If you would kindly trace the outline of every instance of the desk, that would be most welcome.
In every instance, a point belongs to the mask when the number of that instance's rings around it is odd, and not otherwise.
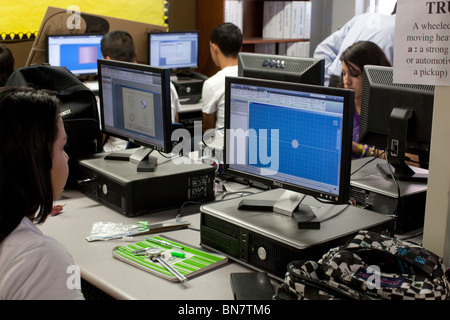
[[[193,278],[184,284],[172,282],[161,278],[129,265],[113,257],[111,252],[115,246],[130,244],[130,242],[119,240],[89,242],[84,238],[90,234],[93,223],[98,222],[119,222],[128,223],[133,221],[150,220],[152,224],[164,221],[173,221],[177,214],[176,210],[167,211],[131,218],[110,209],[88,198],[78,191],[72,190],[64,192],[63,199],[59,200],[56,204],[67,204],[61,214],[57,216],[49,216],[46,222],[39,227],[45,234],[54,238],[64,245],[80,268],[82,278],[116,299],[211,300],[233,300],[233,295],[230,283],[230,274],[236,272],[253,272],[253,270],[237,263],[229,262],[224,265]],[[193,246],[200,247],[200,232],[189,229],[180,230],[161,233],[157,233]],[[183,216],[183,220],[189,221],[192,228],[200,229],[200,213]],[[143,240],[145,236],[134,237],[135,242]]]

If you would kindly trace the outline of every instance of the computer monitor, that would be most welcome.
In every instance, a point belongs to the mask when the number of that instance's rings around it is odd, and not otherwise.
[[[169,153],[172,147],[171,134],[170,79],[170,69],[154,67],[147,65],[110,60],[98,59],[99,80],[100,114],[102,131],[106,134],[120,138],[141,146],[131,157],[121,152],[110,153],[105,159],[110,160],[129,160],[138,164],[137,171],[154,171],[156,163],[156,157],[150,157],[149,153],[153,150]]]
[[[243,77],[248,77],[283,81],[300,83],[324,86],[324,69],[325,63],[323,59],[266,54],[243,52],[238,53],[238,76]]]
[[[363,84],[359,139],[361,143],[375,146],[386,150],[388,163],[393,167],[389,168],[386,163],[377,166],[386,177],[392,177],[391,170],[395,178],[399,180],[419,180],[426,181],[428,174],[416,171],[405,163],[405,153],[409,153],[427,157],[429,153],[431,134],[434,97],[434,86],[430,85],[399,84],[393,82],[393,68],[377,66],[365,65],[363,73]]]
[[[170,68],[174,72],[181,69],[194,69],[198,67],[198,57],[199,35],[199,31],[188,31],[184,32],[152,32],[148,33],[149,47],[149,64],[156,67]]]
[[[76,76],[88,76],[97,74],[97,60],[102,58],[100,43],[103,37],[103,34],[64,34],[62,35],[47,35],[47,62],[52,66],[64,66]]]
[[[286,192],[276,203],[258,203],[243,201],[242,206],[252,208],[257,207],[261,210],[272,210],[290,215],[292,213],[296,219],[302,219],[301,215],[311,215],[312,210],[304,205],[299,205],[301,194],[314,196],[334,204],[343,204],[348,203],[350,183],[352,116],[354,101],[354,92],[350,90],[242,77],[227,77],[225,89],[225,116],[224,171],[228,174],[261,182],[271,187],[280,187],[293,192]]]

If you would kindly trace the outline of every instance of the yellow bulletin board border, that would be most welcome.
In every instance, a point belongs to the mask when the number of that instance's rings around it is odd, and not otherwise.
[[[163,26],[168,26],[168,9],[169,5],[167,0],[134,0],[131,2],[128,0],[96,0],[95,2],[86,0],[56,0],[36,1],[30,2],[21,0],[8,3],[8,14],[4,14],[0,20],[0,42],[15,42],[31,40],[35,39],[43,19],[48,7],[53,6],[53,7],[66,8],[70,13],[70,10],[78,10],[82,12],[100,15]]]

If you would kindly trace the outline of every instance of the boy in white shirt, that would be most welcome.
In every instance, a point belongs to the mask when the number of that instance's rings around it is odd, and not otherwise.
[[[225,76],[238,76],[238,55],[242,46],[242,33],[238,27],[231,23],[222,23],[213,29],[210,35],[210,48],[211,56],[214,62],[220,69],[217,73],[205,81],[203,85],[202,94],[203,105],[202,106],[203,117],[202,128],[203,133],[209,129],[220,128],[224,127],[224,114]]]

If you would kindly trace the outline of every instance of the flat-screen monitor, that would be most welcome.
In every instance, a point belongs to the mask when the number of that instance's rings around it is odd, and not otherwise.
[[[103,37],[103,34],[65,34],[61,35],[47,35],[47,62],[52,66],[64,66],[76,76],[82,76],[97,75],[97,60],[102,58],[100,43]]]
[[[173,71],[181,69],[194,69],[198,67],[199,31],[187,31],[185,32],[152,32],[148,33],[149,45],[149,64],[153,66],[169,68]]]
[[[262,204],[263,208],[277,212],[297,214],[310,214],[310,208],[299,204],[302,198],[300,194],[313,196],[335,204],[343,204],[348,203],[350,183],[352,116],[354,101],[354,92],[350,90],[242,77],[227,77],[225,91],[225,116],[224,171],[229,174],[264,183],[271,187],[280,187],[292,192],[288,192],[275,203]],[[254,207],[259,204],[249,204],[244,200],[242,206]],[[288,209],[282,207],[286,204]]]
[[[383,164],[377,166],[385,176],[392,177],[392,172],[397,180],[426,180],[428,175],[424,172],[419,173],[405,163],[405,153],[417,154],[421,158],[426,158],[429,154],[433,113],[434,93],[434,86],[430,85],[399,84],[393,82],[393,68],[377,66],[365,65],[363,73],[363,86],[360,125],[360,142],[386,150],[387,158],[391,168]]]
[[[137,171],[153,171],[156,164],[156,158],[148,155],[153,150],[169,153],[172,147],[171,138],[170,77],[169,69],[140,64],[102,59],[98,60],[99,80],[100,114],[102,130],[105,134],[117,137],[133,143],[141,147],[130,157],[125,154],[124,160],[129,160],[138,164]],[[110,153],[105,159],[110,160],[123,160],[124,152]]]
[[[249,77],[300,83],[324,86],[324,69],[325,63],[323,59],[287,56],[268,54],[241,52],[238,55],[238,76],[243,77]]]

